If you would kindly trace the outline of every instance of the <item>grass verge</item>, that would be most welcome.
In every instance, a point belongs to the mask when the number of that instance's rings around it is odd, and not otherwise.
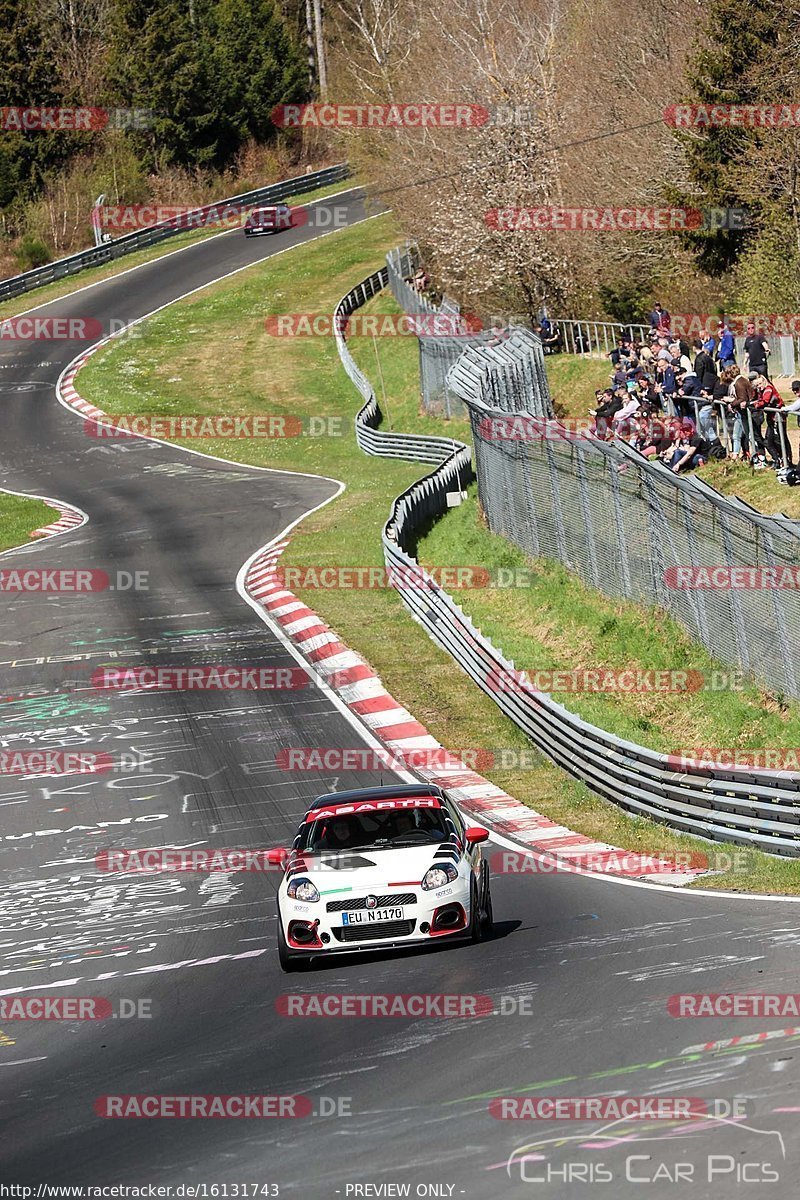
[[[358,451],[351,427],[358,397],[341,369],[332,338],[274,338],[265,333],[264,316],[281,312],[331,312],[340,297],[381,262],[384,251],[398,241],[391,217],[380,217],[263,263],[175,305],[146,322],[138,341],[114,343],[92,359],[79,378],[80,392],[108,413],[324,415],[341,422],[342,436],[241,441],[206,441],[202,449],[239,461],[331,475],[345,481],[348,488],[337,501],[307,519],[285,555],[285,566],[382,565],[380,531],[395,495],[421,474],[419,466],[369,458]],[[616,810],[534,752],[523,736],[408,616],[393,590],[298,590],[302,597],[375,667],[392,694],[453,751],[474,748],[528,750],[524,765],[485,772],[500,786],[545,814],[597,839],[648,854],[707,849],[708,844]],[[504,648],[538,643],[554,660],[592,630],[597,644],[616,661],[636,650],[646,662],[662,653],[663,633],[650,639],[645,651],[635,644],[651,615],[627,610],[594,611],[602,599],[536,564],[536,586],[513,600],[522,607],[510,622],[505,607],[499,616],[497,593],[467,599],[489,604],[482,618]],[[420,414],[414,340],[397,338],[376,342],[353,338],[351,350],[380,391],[381,374],[387,392],[390,423],[393,427],[442,433],[443,423]],[[422,548],[424,560],[512,562],[517,551],[480,527],[471,502],[434,527]],[[716,885],[744,890],[800,891],[798,865],[752,853],[746,868],[716,876]],[[599,715],[629,723],[641,734],[643,721],[651,720],[653,736],[676,737],[676,729],[660,724],[661,714],[643,715],[598,696]],[[532,628],[538,600],[562,607],[572,641],[551,643],[552,622]],[[758,720],[758,710],[739,696],[728,697],[720,719],[741,736],[744,723]],[[778,711],[767,715],[776,728],[790,719]],[[372,302],[380,312],[393,308],[388,296]],[[465,432],[467,423],[454,421],[448,426],[456,437]],[[706,719],[712,729],[715,711],[709,705]],[[670,718],[686,722],[683,711]]]
[[[54,522],[59,519],[60,513],[45,502],[0,491],[0,551],[4,551],[24,544],[31,540],[31,534],[36,529]]]

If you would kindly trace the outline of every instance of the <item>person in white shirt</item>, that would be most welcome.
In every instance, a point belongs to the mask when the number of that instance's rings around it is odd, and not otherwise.
[[[680,368],[688,374],[693,374],[693,365],[690,359],[687,355],[681,353],[679,343],[674,343],[669,346],[669,350],[672,352],[674,360],[679,360]]]

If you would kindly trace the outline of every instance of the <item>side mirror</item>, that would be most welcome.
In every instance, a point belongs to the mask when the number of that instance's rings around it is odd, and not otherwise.
[[[474,844],[485,842],[490,837],[489,832],[485,828],[479,827],[468,827],[465,831],[465,838],[468,844]]]
[[[271,865],[279,867],[284,867],[288,858],[289,851],[284,848],[273,848],[267,850],[266,856],[267,862]]]

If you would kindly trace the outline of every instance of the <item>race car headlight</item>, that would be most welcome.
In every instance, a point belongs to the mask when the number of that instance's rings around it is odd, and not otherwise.
[[[421,883],[422,890],[435,890],[444,886],[458,877],[458,873],[456,867],[451,864],[446,864],[448,865],[431,867],[426,873]]]
[[[295,899],[306,902],[315,902],[319,901],[320,897],[318,890],[314,884],[309,880],[304,878],[295,878],[288,884],[287,893],[289,897]]]

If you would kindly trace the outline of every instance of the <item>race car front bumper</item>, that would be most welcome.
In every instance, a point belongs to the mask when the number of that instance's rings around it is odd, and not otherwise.
[[[373,897],[380,902],[371,910],[366,905],[368,893],[343,900],[326,901],[324,896],[315,904],[298,903],[286,897],[281,897],[280,914],[288,950],[297,953],[338,953],[379,947],[383,948],[418,943],[430,943],[438,939],[463,937],[469,934],[471,915],[469,887],[458,882],[436,892],[419,892]],[[391,904],[381,903],[390,898]]]

